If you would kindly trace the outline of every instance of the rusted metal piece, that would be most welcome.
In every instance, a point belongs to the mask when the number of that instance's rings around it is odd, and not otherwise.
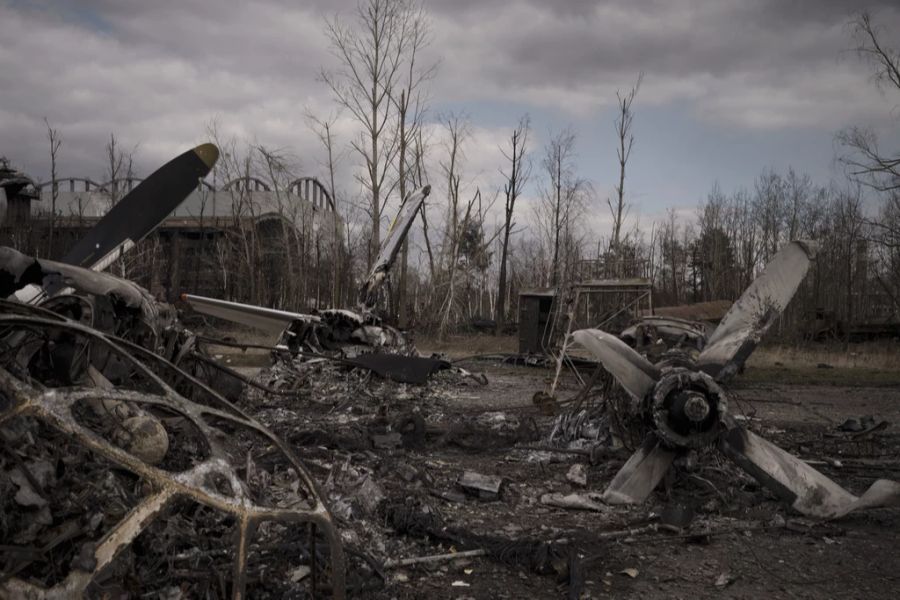
[[[251,541],[260,524],[270,521],[314,524],[329,544],[332,597],[344,598],[345,564],[341,542],[315,481],[292,451],[274,434],[209,387],[150,350],[40,309],[0,303],[0,426],[17,417],[31,417],[40,420],[89,451],[140,477],[153,490],[98,542],[92,553],[94,567],[91,571],[73,568],[63,581],[48,589],[13,577],[0,584],[0,597],[53,598],[80,596],[100,573],[177,499],[188,499],[233,517],[237,523],[234,551],[232,599],[244,599],[247,580],[247,558]],[[80,402],[122,402],[149,411],[158,408],[186,419],[202,435],[209,453],[181,472],[171,472],[147,463],[78,421],[73,410]],[[220,425],[253,432],[278,449],[297,476],[304,492],[306,507],[261,506],[255,502],[220,440],[226,434]],[[29,372],[29,359],[53,338],[77,339],[88,347],[86,369],[97,356],[112,357],[128,368],[129,380],[144,382],[144,389],[87,387],[89,380],[82,378],[73,383],[50,388]],[[315,570],[315,549],[310,548],[311,566]],[[175,390],[189,389],[192,400]],[[6,344],[12,339],[20,345],[12,348]],[[225,482],[224,486],[215,485],[215,480]]]

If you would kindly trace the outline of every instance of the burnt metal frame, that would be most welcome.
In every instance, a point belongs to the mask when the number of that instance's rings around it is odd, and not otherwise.
[[[0,424],[14,417],[27,416],[38,418],[88,449],[130,471],[152,484],[155,490],[99,541],[94,552],[96,567],[90,572],[73,569],[62,583],[47,590],[16,578],[0,584],[0,592],[35,598],[55,598],[81,594],[98,574],[105,568],[177,498],[186,498],[233,516],[238,522],[235,538],[235,560],[233,568],[232,599],[245,599],[246,571],[250,539],[262,522],[309,523],[311,536],[317,527],[321,528],[330,548],[332,595],[338,599],[344,599],[346,568],[341,541],[317,485],[302,463],[278,437],[217,393],[163,358],[133,344],[66,319],[4,314],[0,316],[0,327],[65,330],[89,338],[121,356],[163,392],[159,395],[126,390],[105,390],[94,388],[45,388],[39,384],[22,381],[0,366],[0,395],[7,395],[4,409],[0,414]],[[78,402],[87,399],[117,400],[137,404],[162,406],[183,416],[204,435],[210,456],[184,472],[172,473],[150,465],[118,447],[76,421],[71,408]],[[218,418],[248,429],[266,438],[282,452],[308,491],[312,507],[307,509],[268,508],[256,505],[246,491],[234,468],[228,462],[224,450],[216,441],[217,429],[204,421],[204,416]],[[134,356],[133,351],[172,370],[221,404],[222,409],[199,404],[180,395],[148,366]],[[231,497],[208,486],[209,475],[220,475],[231,485]],[[310,551],[313,589],[315,595],[315,553]]]
[[[564,364],[570,368],[583,387],[585,382],[567,354],[569,345],[582,297],[589,300],[591,296],[600,295],[623,294],[633,296],[621,308],[592,328],[601,329],[604,324],[625,311],[634,309],[636,314],[642,301],[646,300],[650,314],[653,314],[652,284],[647,279],[634,279],[614,280],[581,281],[570,286],[569,294],[574,294],[565,311],[557,310],[555,317],[550,320],[547,325],[550,329],[541,339],[550,341],[544,348],[546,354],[556,361],[555,373],[548,393],[552,396],[555,393]],[[566,318],[566,328],[558,353],[554,351],[553,343],[554,331],[560,318]]]

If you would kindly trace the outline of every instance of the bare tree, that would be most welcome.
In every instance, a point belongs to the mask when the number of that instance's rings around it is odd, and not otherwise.
[[[542,190],[542,204],[537,208],[540,213],[538,222],[544,225],[552,251],[552,258],[550,264],[550,285],[557,286],[561,283],[560,267],[561,246],[567,265],[569,261],[568,248],[571,244],[572,218],[579,208],[580,198],[588,183],[576,175],[574,167],[576,135],[570,129],[566,129],[550,139],[546,147],[542,163],[547,179],[546,185]]]
[[[262,271],[259,267],[260,246],[254,223],[258,212],[251,196],[250,186],[246,185],[252,173],[252,147],[242,151],[233,137],[224,137],[220,131],[218,122],[214,120],[207,125],[207,132],[210,138],[220,150],[220,157],[215,166],[214,177],[227,183],[237,181],[230,189],[232,204],[230,213],[231,225],[224,254],[229,259],[223,265],[223,282],[228,281],[225,277],[225,264],[231,263],[230,286],[225,288],[226,296],[235,297],[236,292],[240,292],[239,300],[255,303],[262,303]]]
[[[127,182],[133,178],[133,159],[136,146],[129,152],[122,151],[115,135],[111,133],[105,148],[107,163],[107,170],[105,177],[108,183],[107,191],[110,201],[109,209],[117,203],[122,196],[120,186],[123,181]],[[118,262],[119,270],[119,276],[126,277],[126,267],[124,255],[120,253]]]
[[[426,140],[424,139],[422,130],[420,127],[414,139],[413,150],[414,159],[412,173],[414,186],[419,187],[424,186],[428,181],[427,174],[425,168]],[[423,229],[423,236],[428,258],[430,281],[436,281],[436,265],[429,231],[429,223],[427,213],[427,206],[423,206],[419,214],[422,221]]]
[[[107,169],[105,175],[105,179],[111,185],[107,191],[110,197],[110,206],[115,205],[121,197],[120,183],[126,182],[134,177],[133,165],[134,155],[137,149],[137,145],[127,152],[121,149],[119,142],[114,133],[111,133],[105,148],[107,163]]]
[[[357,178],[369,195],[368,211],[372,227],[366,264],[371,265],[380,245],[381,218],[385,203],[396,183],[389,180],[388,175],[398,153],[400,138],[396,130],[396,97],[413,49],[428,40],[417,33],[425,24],[420,8],[406,0],[361,0],[356,10],[355,23],[349,26],[336,18],[326,21],[326,33],[330,39],[332,51],[339,61],[339,67],[333,71],[323,69],[321,77],[331,90],[338,104],[345,108],[361,127],[360,135],[350,145],[361,158],[365,169]]]
[[[419,135],[423,119],[427,109],[427,84],[434,76],[437,64],[421,65],[420,54],[431,42],[432,36],[429,20],[420,6],[410,6],[410,13],[405,36],[407,40],[406,60],[399,86],[400,95],[392,94],[398,121],[397,131],[398,143],[397,167],[399,196],[401,203],[405,201],[416,174],[410,163],[422,158],[410,151]],[[408,322],[407,307],[407,282],[409,237],[403,241],[399,269],[399,280],[396,286],[396,302],[398,310],[398,319],[401,327],[406,327]]]
[[[757,178],[755,185],[754,213],[758,220],[762,238],[761,241],[762,255],[764,262],[768,262],[777,252],[783,240],[783,227],[785,219],[786,203],[785,183],[781,175],[773,169],[764,169]]]
[[[468,135],[468,125],[465,117],[452,114],[445,118],[447,141],[446,146],[447,158],[441,162],[441,168],[446,178],[447,192],[447,211],[443,243],[441,250],[441,262],[446,275],[446,292],[441,303],[439,330],[441,336],[446,335],[452,308],[455,301],[457,263],[462,226],[460,222],[461,215],[464,222],[468,219],[473,202],[469,202],[464,215],[460,214],[460,205],[461,165],[463,158],[462,144]]]
[[[48,239],[47,255],[52,258],[56,216],[56,207],[58,196],[57,167],[57,159],[59,148],[61,144],[61,137],[58,131],[51,126],[47,118],[45,116],[44,121],[47,128],[47,132],[50,150],[51,176],[51,206]]]
[[[332,201],[332,226],[333,230],[332,249],[333,274],[331,296],[331,304],[336,307],[341,304],[342,292],[341,286],[343,269],[343,260],[341,226],[341,216],[335,184],[335,173],[338,157],[335,152],[335,142],[333,128],[336,117],[332,117],[322,120],[307,112],[307,119],[311,128],[322,144],[327,153],[326,167],[328,174],[329,193]]]
[[[521,117],[510,137],[508,147],[500,150],[510,166],[508,172],[502,172],[505,179],[503,191],[505,201],[504,208],[504,220],[501,232],[501,252],[498,282],[498,290],[495,307],[496,335],[500,334],[504,328],[507,306],[507,265],[510,236],[515,223],[513,219],[516,203],[520,196],[523,188],[530,176],[531,166],[527,156],[527,143],[530,130],[530,118],[526,115]]]
[[[845,151],[839,158],[848,169],[851,176],[860,182],[879,191],[889,191],[900,190],[900,155],[884,153],[879,146],[877,134],[871,128],[859,127],[848,127],[837,134],[837,140]],[[873,23],[871,16],[868,12],[861,12],[849,24],[855,43],[854,52],[871,66],[875,83],[883,90],[900,91],[900,50],[884,45],[885,34]]]
[[[634,114],[632,108],[633,101],[640,87],[643,77],[643,72],[638,77],[636,83],[627,94],[623,95],[618,91],[616,92],[618,109],[615,127],[618,142],[617,153],[619,168],[619,180],[615,188],[616,194],[615,201],[608,198],[607,202],[613,221],[612,244],[614,249],[618,249],[621,242],[622,225],[628,210],[625,198],[625,191],[624,187],[626,171],[626,166],[633,148],[634,140],[632,129]]]
[[[309,277],[297,276],[309,272],[305,264],[301,264],[299,270],[295,270],[295,264],[298,260],[302,261],[307,257],[307,252],[298,252],[299,243],[296,225],[302,226],[304,244],[309,237],[308,232],[312,228],[309,223],[314,217],[312,211],[307,206],[294,202],[289,194],[283,193],[294,178],[290,163],[292,158],[284,150],[268,148],[262,145],[257,145],[252,149],[259,163],[259,167],[268,181],[275,199],[276,209],[280,216],[282,252],[285,259],[283,275],[279,278],[282,297],[277,299],[272,298],[270,304],[283,306],[299,296],[305,304],[307,298],[306,283]],[[320,276],[317,264],[315,273],[317,282]]]

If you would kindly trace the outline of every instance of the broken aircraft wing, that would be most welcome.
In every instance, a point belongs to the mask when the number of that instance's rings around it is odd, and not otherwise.
[[[297,321],[314,322],[320,322],[319,317],[300,313],[295,313],[206,297],[189,294],[182,294],[181,299],[192,307],[198,313],[226,320],[274,334],[281,334],[289,324]]]

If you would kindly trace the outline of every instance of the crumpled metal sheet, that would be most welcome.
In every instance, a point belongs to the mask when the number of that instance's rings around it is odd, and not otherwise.
[[[9,247],[0,247],[0,298],[7,298],[19,290],[29,285],[39,285],[43,278],[43,272],[37,260],[27,256]]]
[[[52,283],[59,283],[86,293],[114,297],[131,308],[139,308],[156,303],[155,299],[145,290],[132,282],[104,273],[49,260],[29,257],[9,247],[0,247],[0,272],[9,274],[14,277],[0,282],[0,296],[7,297],[28,285],[37,285],[44,287]]]
[[[386,353],[369,353],[359,355],[354,358],[344,359],[346,363],[372,371],[383,378],[392,380],[401,383],[408,383],[422,385],[426,383],[429,376],[440,370],[451,368],[450,363],[444,360]]]

